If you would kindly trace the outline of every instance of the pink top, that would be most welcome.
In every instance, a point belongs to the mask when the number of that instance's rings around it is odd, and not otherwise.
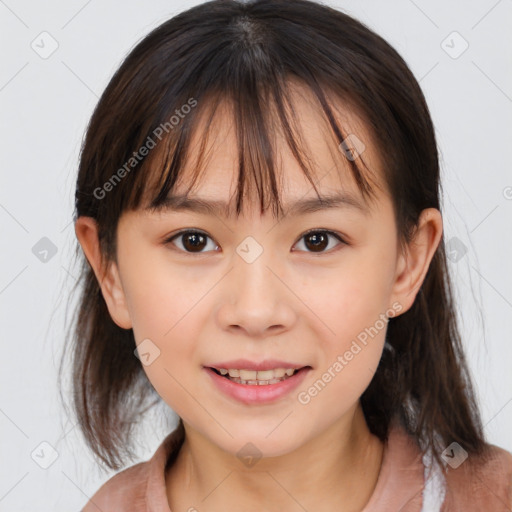
[[[484,464],[471,464],[471,456],[455,469],[448,467],[443,492],[436,488],[426,489],[425,468],[420,449],[413,437],[409,436],[401,426],[391,427],[388,440],[384,446],[382,466],[374,492],[362,512],[475,512],[479,511],[512,512],[512,454],[492,444],[492,459]],[[176,429],[167,436],[151,458],[119,472],[102,485],[86,505],[81,512],[171,512],[167,499],[165,481],[166,464],[171,454],[175,455],[181,443],[176,444]],[[437,500],[438,506],[432,505]]]

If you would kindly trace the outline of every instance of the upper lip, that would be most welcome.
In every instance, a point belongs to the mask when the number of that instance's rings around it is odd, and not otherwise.
[[[242,369],[260,371],[271,370],[279,368],[290,369],[290,368],[297,369],[303,368],[306,365],[274,359],[269,359],[258,362],[252,361],[245,359],[239,359],[222,362],[209,364],[203,366],[219,369]]]

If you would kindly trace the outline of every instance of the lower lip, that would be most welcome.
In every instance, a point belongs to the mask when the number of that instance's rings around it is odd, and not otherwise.
[[[290,393],[300,385],[311,368],[305,367],[296,372],[294,375],[278,383],[263,385],[249,385],[236,383],[225,377],[221,376],[210,368],[204,367],[204,368],[220,391],[233,398],[245,404],[258,404],[274,402],[286,395]]]

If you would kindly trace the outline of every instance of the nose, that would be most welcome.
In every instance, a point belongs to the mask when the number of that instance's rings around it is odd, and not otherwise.
[[[234,267],[224,279],[224,294],[225,300],[217,311],[217,318],[222,330],[242,331],[248,336],[255,338],[262,338],[281,333],[291,328],[297,318],[297,299],[290,290],[291,283],[286,283],[274,262],[270,251],[265,251],[254,261],[250,264],[236,254],[234,258]]]

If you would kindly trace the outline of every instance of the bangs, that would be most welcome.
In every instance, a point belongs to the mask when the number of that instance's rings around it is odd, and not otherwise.
[[[380,188],[379,173],[368,165],[362,153],[354,155],[349,136],[350,130],[341,126],[333,111],[333,105],[342,105],[350,112],[360,111],[355,103],[328,90],[334,101],[328,102],[329,96],[314,80],[306,90],[314,94],[300,100],[316,99],[315,110],[323,113],[322,120],[327,128],[327,143],[335,165],[329,169],[314,170],[315,162],[306,149],[307,145],[303,136],[291,98],[296,85],[304,86],[305,82],[294,79],[284,80],[272,75],[272,80],[265,79],[265,85],[255,89],[253,76],[249,73],[237,77],[237,87],[227,87],[227,83],[210,84],[210,88],[187,98],[184,94],[181,105],[194,104],[172,129],[164,130],[164,135],[144,160],[127,191],[125,209],[133,210],[143,209],[155,212],[166,204],[166,198],[171,195],[178,184],[183,187],[187,196],[196,184],[208,162],[207,142],[212,132],[212,122],[216,116],[223,122],[234,123],[238,157],[236,164],[238,172],[234,211],[238,217],[244,207],[244,199],[258,200],[262,214],[270,207],[275,218],[284,214],[279,183],[282,170],[278,165],[278,136],[285,141],[303,173],[319,197],[318,184],[327,174],[349,168],[352,177],[367,205],[376,197],[374,188]],[[161,128],[180,111],[179,102],[174,102],[171,108],[165,109],[158,125],[153,125],[145,138],[160,134]],[[219,114],[218,108],[220,104],[227,106],[228,119]],[[200,135],[200,143],[191,144],[194,135]],[[196,156],[192,158],[191,150],[197,148]],[[364,140],[365,147],[374,141]],[[356,119],[364,121],[359,114]],[[356,137],[364,138],[359,132]],[[185,183],[185,168],[187,179]]]

